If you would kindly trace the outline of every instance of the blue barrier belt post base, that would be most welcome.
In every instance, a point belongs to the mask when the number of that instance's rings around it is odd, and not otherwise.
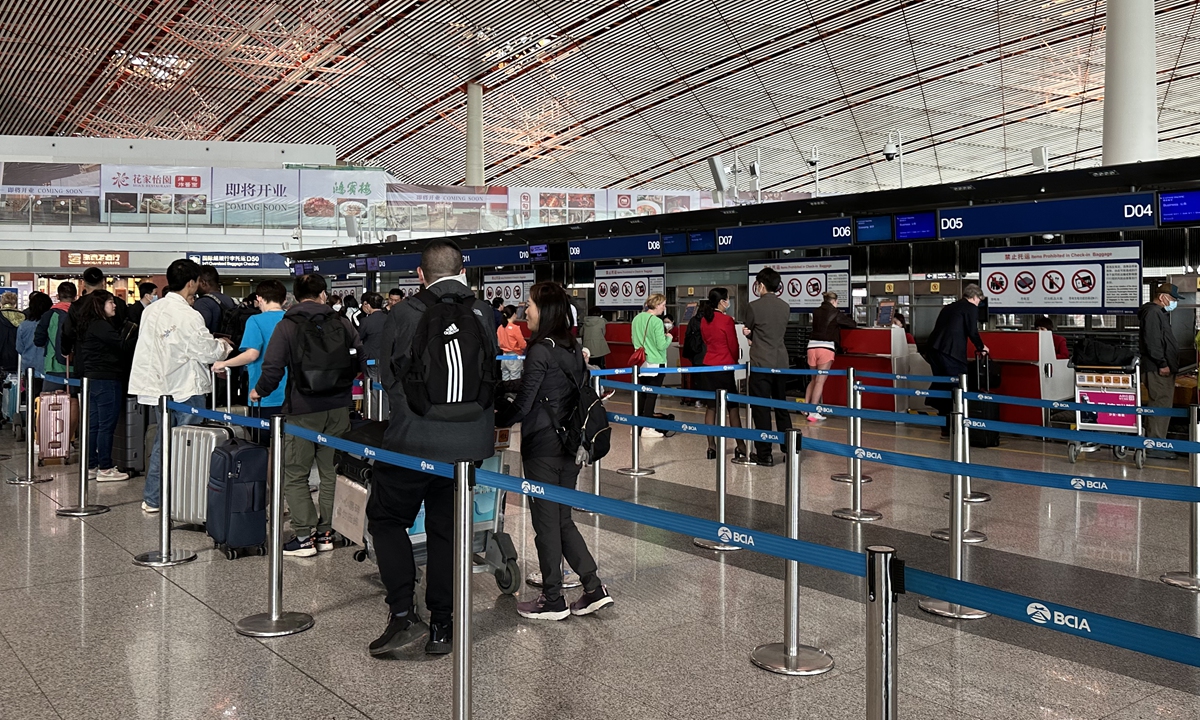
[[[160,546],[158,550],[145,552],[135,556],[133,564],[148,567],[169,567],[193,561],[197,556],[193,552],[171,548],[171,504],[172,498],[170,457],[172,450],[171,435],[170,396],[160,396],[159,407],[160,418],[159,431],[161,435],[160,446],[161,467],[160,480]]]
[[[1181,572],[1169,572],[1160,577],[1161,581],[1172,586],[1200,592],[1200,503],[1191,503],[1189,509],[1189,570]],[[1191,405],[1189,409],[1189,440],[1195,442],[1200,440],[1200,418],[1197,405]],[[1192,487],[1200,487],[1200,456],[1194,453],[1189,453],[1189,469],[1190,483]]]
[[[863,483],[872,482],[872,477],[862,475],[861,459],[851,455],[848,459],[848,472],[832,474],[830,479],[837,482],[852,483]],[[855,369],[851,367],[846,369],[847,387],[847,397],[846,408],[852,411],[861,409],[861,394],[856,387]],[[847,416],[847,444],[853,447],[861,447],[861,417]]]
[[[77,506],[60,508],[56,511],[56,515],[62,517],[84,517],[106,513],[111,509],[107,506],[96,504],[88,504],[88,439],[89,381],[85,376],[81,381],[80,408],[79,474],[79,483],[78,492],[79,502]]]
[[[268,535],[268,561],[269,567],[268,612],[244,617],[235,624],[235,629],[238,634],[251,637],[278,637],[296,634],[314,626],[314,617],[304,613],[283,611],[283,569],[282,540],[284,441],[284,415],[273,415],[270,421],[270,475],[271,493]],[[164,516],[170,508],[164,504]]]
[[[867,578],[865,598],[866,640],[866,720],[898,720],[898,641],[897,606],[898,592],[903,592],[903,565],[896,561],[894,547],[878,545],[867,547]],[[898,590],[897,575],[900,581]]]
[[[968,476],[966,479],[964,502],[971,503],[981,503],[988,502],[993,498],[987,493],[975,491],[972,488],[971,478]],[[967,376],[964,374],[959,377],[960,388],[964,396],[968,391]],[[965,449],[964,462],[971,463],[970,454],[969,431],[968,432],[968,441]],[[961,407],[963,413],[964,421],[969,417],[967,400],[963,399]],[[949,500],[951,493],[948,491],[943,494],[944,499]]]
[[[834,659],[824,650],[799,644],[799,561],[788,560],[786,565],[785,588],[785,642],[765,644],[756,647],[750,655],[751,662],[756,666],[774,673],[795,676],[817,675],[830,671],[834,666]],[[800,535],[801,435],[799,430],[793,429],[788,432],[786,440],[787,454],[787,488],[786,509],[788,521],[788,538],[798,540]]]
[[[468,461],[455,462],[454,531],[453,643],[454,666],[452,719],[457,720],[469,720],[472,716],[472,631],[472,614],[473,520],[473,498],[475,482],[475,468],[473,463]]]
[[[950,528],[949,532],[950,566],[949,578],[962,581],[965,562],[965,546],[963,540],[965,506],[963,499],[965,488],[964,475],[952,475],[952,496],[950,504]],[[942,600],[925,598],[919,602],[920,609],[938,616],[959,619],[979,619],[988,617],[989,613]],[[949,422],[951,436],[952,460],[961,463],[964,455],[965,431],[962,414],[956,411],[951,413]],[[961,391],[955,389],[957,398],[954,404],[956,410],[961,408]]]
[[[24,474],[9,477],[6,482],[13,485],[30,485],[47,482],[54,478],[47,476],[38,476],[35,467],[35,440],[34,417],[35,400],[33,390],[34,368],[28,367],[25,376],[26,411],[25,417],[26,468]]]
[[[654,474],[654,470],[640,467],[640,437],[642,428],[636,424],[631,426],[632,467],[619,469],[616,471],[620,474],[632,477],[640,477]],[[635,389],[632,393],[632,416],[636,421],[640,407],[640,392]],[[635,386],[639,384],[640,380],[639,367],[632,367],[632,382]]]
[[[726,437],[722,435],[716,438],[716,489],[718,504],[718,513],[717,522],[724,526],[726,510],[726,496],[727,472],[725,455],[726,447]],[[706,538],[693,538],[694,545],[706,549],[724,552],[741,550],[742,548],[729,542],[733,535],[725,536],[729,531],[723,527],[724,532],[719,534],[718,540],[713,540]],[[727,390],[717,390],[717,403],[718,426],[724,428],[727,424]],[[794,458],[789,454],[787,461],[791,465],[794,461],[798,467],[799,460],[798,455]]]

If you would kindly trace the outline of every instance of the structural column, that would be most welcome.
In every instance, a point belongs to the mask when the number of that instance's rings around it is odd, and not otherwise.
[[[1103,166],[1158,160],[1157,138],[1156,46],[1154,0],[1108,0],[1107,4],[1104,107],[1103,112]]]
[[[483,87],[475,83],[471,83],[466,86],[467,96],[467,119],[466,136],[467,140],[466,157],[466,184],[472,186],[481,186],[485,185],[483,142]]]

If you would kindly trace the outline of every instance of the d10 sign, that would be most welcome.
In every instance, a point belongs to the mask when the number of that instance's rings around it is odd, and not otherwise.
[[[990,311],[994,313],[1010,312],[1060,314],[1064,312],[1095,314],[1127,314],[1137,312],[1141,298],[1141,243],[1134,243],[995,248],[980,250],[980,275]]]

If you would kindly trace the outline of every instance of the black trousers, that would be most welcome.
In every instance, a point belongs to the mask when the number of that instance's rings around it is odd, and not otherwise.
[[[749,395],[778,400],[785,400],[786,380],[784,376],[761,373],[750,373],[749,386]],[[771,430],[771,414],[774,413],[776,430],[784,434],[792,428],[791,416],[787,410],[769,408],[755,405],[751,409],[752,423],[756,430]],[[771,442],[755,441],[755,451],[757,455],[766,457],[771,455]]]
[[[654,414],[658,395],[649,393],[639,393],[639,407],[637,416],[644,417],[652,417]],[[643,377],[639,379],[640,384],[657,387],[661,387],[666,376],[660,373],[652,377]]]
[[[597,566],[571,516],[571,506],[531,497],[531,515],[543,584],[543,595],[552,600],[561,596],[562,575],[561,562],[564,557],[581,579],[585,591],[593,593],[601,584],[597,572]],[[575,489],[580,467],[570,457],[529,457],[523,459],[525,478],[536,483]]]
[[[951,376],[957,378],[968,372],[968,365],[966,361],[955,358],[938,351],[931,351],[928,358],[933,374],[939,376]],[[952,400],[941,398],[927,398],[926,404],[938,411],[939,415],[948,416],[952,408]],[[952,383],[933,383],[930,389],[951,391],[959,386],[958,382]]]
[[[413,608],[416,569],[412,544],[407,531],[413,526],[423,500],[425,504],[425,526],[427,537],[426,604],[433,622],[448,622],[452,619],[453,599],[452,577],[453,571],[453,479],[380,463],[374,467],[371,492],[366,511],[368,524],[381,577],[387,591],[386,601],[393,614],[409,611]]]

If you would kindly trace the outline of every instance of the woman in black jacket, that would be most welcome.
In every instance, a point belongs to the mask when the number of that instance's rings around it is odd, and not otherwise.
[[[829,370],[833,363],[842,328],[853,329],[856,325],[852,318],[838,309],[838,294],[832,291],[823,292],[823,303],[813,312],[811,332],[807,347],[807,362],[810,369]],[[805,394],[805,404],[821,404],[823,397],[823,390],[827,375],[817,375],[810,381]],[[808,422],[822,421],[826,418],[815,411],[807,414]]]
[[[579,471],[573,452],[564,448],[555,429],[576,400],[577,388],[588,380],[581,347],[572,335],[569,301],[564,290],[556,283],[542,282],[531,287],[526,313],[529,329],[533,334],[526,351],[520,390],[515,401],[498,411],[497,425],[508,426],[521,421],[521,452],[526,478],[531,482],[575,489]],[[531,515],[544,590],[535,600],[517,603],[520,616],[535,619],[563,620],[571,614],[585,615],[611,604],[613,600],[597,575],[596,563],[572,519],[570,506],[531,497]],[[568,606],[561,594],[563,556],[580,577],[585,591],[580,598]]]
[[[104,290],[96,290],[86,295],[79,301],[82,305],[78,313],[77,348],[84,377],[89,381],[88,431],[90,440],[88,463],[89,475],[101,482],[126,480],[129,476],[113,465],[112,451],[115,428],[122,416],[122,389],[129,375],[131,354],[136,341],[136,326],[128,322],[119,330],[112,324],[116,311],[114,295]]]

